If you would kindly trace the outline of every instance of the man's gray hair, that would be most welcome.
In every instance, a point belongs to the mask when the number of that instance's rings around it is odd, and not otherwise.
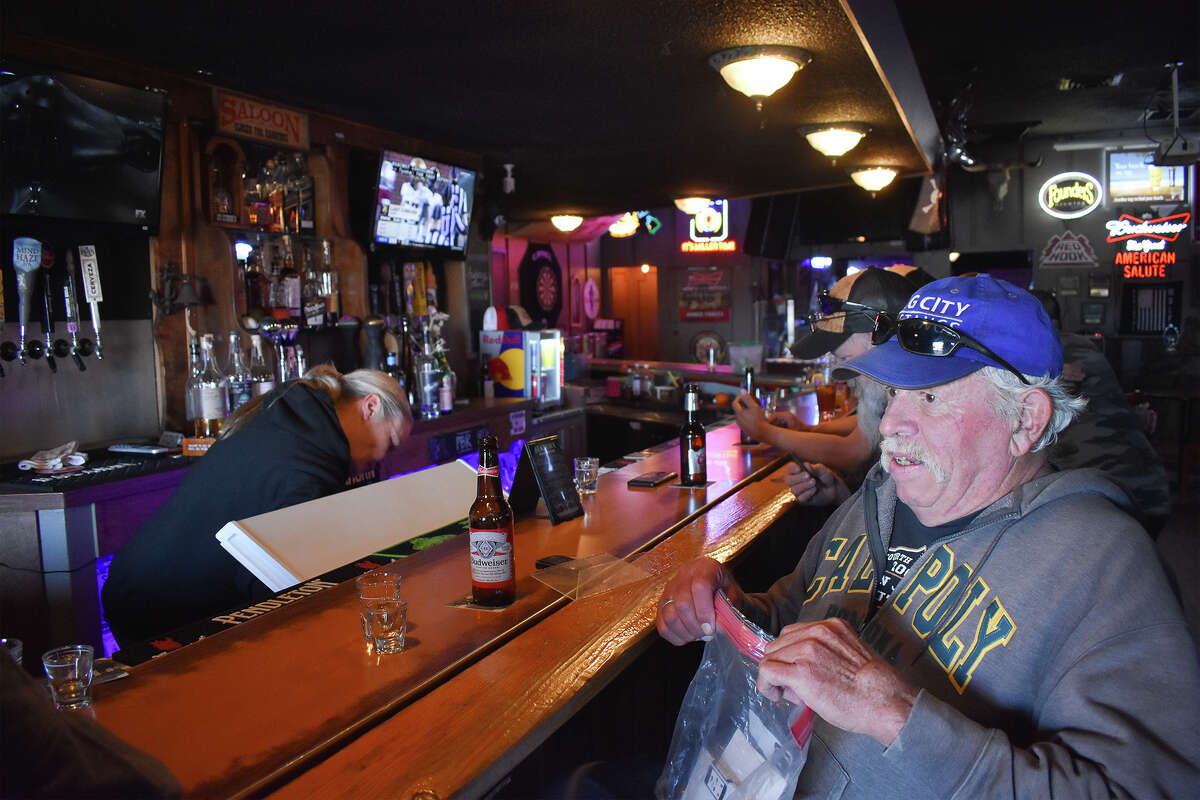
[[[1028,385],[1021,382],[1014,373],[1002,368],[986,366],[979,372],[993,386],[992,409],[999,417],[1016,421],[1021,415],[1021,396],[1031,389],[1040,389],[1046,392],[1052,403],[1052,415],[1046,427],[1030,452],[1036,452],[1052,446],[1057,439],[1058,433],[1067,427],[1087,406],[1086,399],[1074,396],[1065,388],[1060,379],[1027,375]]]

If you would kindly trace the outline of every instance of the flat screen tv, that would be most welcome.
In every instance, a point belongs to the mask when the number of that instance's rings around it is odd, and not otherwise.
[[[1107,151],[1108,191],[1109,200],[1113,205],[1132,204],[1168,204],[1185,202],[1188,195],[1188,166],[1156,166],[1151,163],[1153,150],[1134,151]]]
[[[150,229],[157,228],[160,207],[161,173],[166,106],[166,95],[4,59],[0,62],[0,214],[135,225]]]
[[[392,151],[384,151],[380,165],[373,228],[373,239],[375,243],[415,248],[437,248],[465,255],[472,208],[476,174],[470,170]]]

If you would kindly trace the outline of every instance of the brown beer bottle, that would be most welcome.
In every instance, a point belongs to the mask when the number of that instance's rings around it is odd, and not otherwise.
[[[702,486],[707,483],[706,468],[706,436],[704,427],[697,418],[699,407],[699,390],[696,384],[687,384],[684,391],[684,407],[686,415],[686,422],[681,428],[679,440],[680,454],[680,484],[687,486]]]
[[[514,515],[501,490],[497,438],[489,435],[480,438],[477,496],[469,511],[469,545],[473,603],[485,606],[505,606],[515,601],[515,566],[513,546],[514,530]]]

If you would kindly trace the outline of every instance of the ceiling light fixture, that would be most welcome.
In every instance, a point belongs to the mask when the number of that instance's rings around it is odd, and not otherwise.
[[[864,190],[874,193],[888,186],[895,178],[898,171],[890,167],[876,166],[856,170],[851,173],[852,180]]]
[[[810,145],[819,152],[828,157],[835,159],[852,149],[861,141],[870,130],[868,126],[855,123],[844,123],[815,127],[800,128],[800,132],[804,135]]]
[[[579,228],[583,221],[583,217],[576,215],[556,215],[551,217],[550,221],[556,229],[567,234]]]
[[[732,88],[750,97],[755,103],[756,108],[761,112],[763,100],[788,83],[795,74],[812,60],[811,54],[806,50],[796,47],[773,45],[759,45],[730,48],[711,55],[708,60],[710,64]]]
[[[708,207],[711,203],[710,198],[704,197],[694,196],[674,199],[674,205],[679,211],[692,216],[699,213]]]
[[[615,238],[625,238],[631,236],[637,232],[639,227],[639,218],[634,212],[627,212],[609,226],[608,231],[611,236]]]
[[[647,263],[643,263],[640,268],[641,272],[644,274],[648,274],[651,268],[651,266]]]

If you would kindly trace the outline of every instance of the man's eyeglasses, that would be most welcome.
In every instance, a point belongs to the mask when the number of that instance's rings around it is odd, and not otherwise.
[[[885,342],[894,334],[903,349],[916,354],[937,357],[950,357],[958,348],[964,346],[986,356],[1018,377],[1023,384],[1031,385],[1025,376],[1008,362],[974,338],[963,332],[937,321],[914,317],[898,319],[885,312],[877,314],[872,335],[872,344],[877,346]]]

